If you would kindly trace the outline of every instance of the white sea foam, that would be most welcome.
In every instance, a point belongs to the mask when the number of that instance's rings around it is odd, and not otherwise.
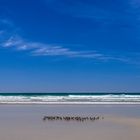
[[[77,95],[59,96],[52,96],[48,95],[42,96],[0,96],[0,103],[3,104],[22,104],[52,104],[50,103],[57,104],[109,104],[107,103],[112,104],[110,103],[115,104],[140,104],[140,95],[127,95],[121,94],[123,95]]]

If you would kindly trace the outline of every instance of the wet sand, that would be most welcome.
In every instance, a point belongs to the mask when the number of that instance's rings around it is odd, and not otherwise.
[[[140,105],[0,105],[0,139],[3,140],[61,140],[116,140],[140,140]],[[55,115],[62,116],[77,116],[77,115],[82,117],[87,116],[93,116],[97,115],[105,117],[103,119],[92,122],[90,121],[79,122],[73,121],[68,122],[66,121],[43,121],[43,116],[47,115],[50,116],[52,115],[57,116]]]

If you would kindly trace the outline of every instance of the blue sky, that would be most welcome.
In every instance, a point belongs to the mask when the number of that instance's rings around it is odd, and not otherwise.
[[[0,0],[0,92],[86,92],[84,91],[93,92],[140,92],[139,82],[140,84],[140,4],[139,0],[116,0],[118,1],[110,0],[40,0],[36,1],[32,0],[27,1],[11,0]]]

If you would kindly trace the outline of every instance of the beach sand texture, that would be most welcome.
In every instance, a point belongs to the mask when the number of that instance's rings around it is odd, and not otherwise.
[[[140,138],[140,110],[139,112],[140,105],[0,105],[0,140],[139,140]],[[104,116],[104,119],[98,120],[93,122],[89,121],[82,122],[70,121],[71,122],[63,121],[43,121],[42,119],[44,115],[74,116],[78,115],[83,116],[92,116],[97,115]]]

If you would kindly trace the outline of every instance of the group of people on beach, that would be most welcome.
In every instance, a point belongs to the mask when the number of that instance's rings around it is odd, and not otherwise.
[[[88,121],[93,121],[103,119],[105,118],[101,116],[88,117],[74,116],[44,116],[43,119],[43,121],[47,121],[45,120],[52,121],[64,121],[62,120],[67,121],[77,121],[81,122]]]

